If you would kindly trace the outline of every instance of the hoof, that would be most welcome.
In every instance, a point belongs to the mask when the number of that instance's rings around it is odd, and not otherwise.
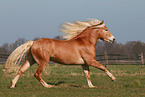
[[[92,87],[88,87],[91,88],[97,88],[97,86],[90,86]]]
[[[56,85],[50,85],[46,86],[46,88],[51,88],[55,86]]]
[[[55,86],[56,85],[49,85],[49,88],[51,88]]]
[[[116,82],[117,80],[116,79],[112,79],[112,81]]]
[[[113,80],[115,82],[118,80],[115,80],[117,79]]]
[[[14,86],[9,87],[12,89],[16,87]]]

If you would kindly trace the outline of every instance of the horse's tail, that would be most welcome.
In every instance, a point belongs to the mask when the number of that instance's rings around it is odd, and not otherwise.
[[[19,67],[21,67],[19,65],[24,54],[29,50],[33,43],[33,41],[29,41],[27,42],[22,45],[21,45],[14,50],[10,55],[7,60],[4,66],[4,71],[7,71],[8,73],[12,72],[16,72],[18,68]]]

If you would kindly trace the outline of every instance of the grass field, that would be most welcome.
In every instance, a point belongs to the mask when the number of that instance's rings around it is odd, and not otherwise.
[[[81,66],[71,66],[55,65],[51,64],[51,65],[47,67],[42,76],[42,77],[47,83],[55,85],[55,87],[51,88],[45,88],[42,86],[40,84],[34,77],[33,75],[37,67],[36,65],[33,66],[22,75],[18,82],[16,86],[16,88],[12,89],[8,88],[10,87],[10,83],[11,77],[5,77],[3,72],[2,71],[3,66],[1,64],[0,67],[0,97],[145,97],[145,68],[141,68],[141,66],[137,65],[109,65],[108,69],[117,79],[116,83],[112,81],[108,78],[106,74],[100,70],[92,67],[90,68],[91,72],[91,77],[92,81],[95,86],[98,86],[98,88],[88,88],[87,82],[82,71],[82,70]]]

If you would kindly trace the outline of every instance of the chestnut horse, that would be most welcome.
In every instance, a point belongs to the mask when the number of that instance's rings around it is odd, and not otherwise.
[[[39,82],[45,87],[49,87],[47,88],[53,87],[53,85],[48,85],[41,77],[43,71],[50,60],[56,62],[63,64],[67,64],[69,65],[73,64],[77,65],[81,65],[84,71],[86,78],[88,82],[88,86],[91,88],[95,87],[92,83],[90,77],[89,66],[92,66],[104,71],[113,81],[116,81],[116,79],[102,64],[98,63],[95,59],[96,54],[95,53],[95,46],[98,40],[99,39],[112,43],[115,39],[114,37],[109,31],[105,25],[103,20],[102,22],[96,19],[92,19],[94,20],[79,22],[81,21],[76,21],[73,23],[68,23],[63,24],[63,28],[62,32],[65,32],[66,37],[65,35],[64,37],[68,39],[66,40],[58,40],[46,38],[44,38],[34,41],[29,41],[20,46],[14,50],[7,60],[5,66],[5,71],[10,72],[18,66],[20,62],[23,55],[27,52],[27,60],[25,64],[19,69],[18,73],[14,79],[12,80],[12,84],[10,88],[14,88],[20,76],[31,66],[35,63],[37,63],[38,67],[34,75]]]

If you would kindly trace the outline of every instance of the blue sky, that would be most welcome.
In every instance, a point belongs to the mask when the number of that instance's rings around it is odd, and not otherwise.
[[[11,43],[15,42],[18,38],[24,38],[28,40],[32,40],[36,37],[45,37],[52,38],[58,35],[63,35],[60,31],[60,26],[63,22],[67,22],[76,21],[74,20],[82,21],[86,19],[87,18],[95,18],[100,20],[104,20],[106,25],[112,34],[116,37],[116,41],[119,43],[125,43],[128,41],[135,41],[139,40],[143,42],[145,42],[145,0],[0,0],[0,46],[4,43]]]

